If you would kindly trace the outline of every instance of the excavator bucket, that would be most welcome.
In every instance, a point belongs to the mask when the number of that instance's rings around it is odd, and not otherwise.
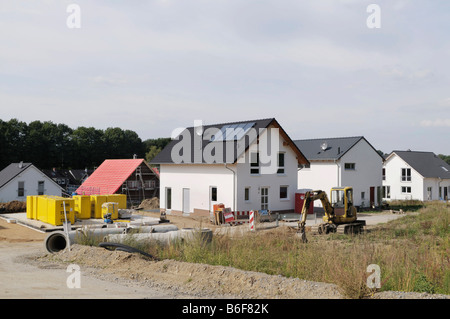
[[[301,238],[302,243],[307,243],[308,241],[306,235],[306,233],[305,226],[300,224],[299,227],[299,231],[298,229],[297,236]]]

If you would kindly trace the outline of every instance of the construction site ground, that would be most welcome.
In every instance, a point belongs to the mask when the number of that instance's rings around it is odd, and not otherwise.
[[[111,251],[103,248],[78,245],[72,245],[71,250],[53,254],[48,253],[44,246],[44,239],[49,234],[0,218],[0,299],[7,299],[94,299],[98,298],[117,299],[137,298],[162,299],[262,299],[339,299],[344,298],[335,285],[241,270],[229,267],[181,262],[173,260],[149,261],[136,254],[120,251]],[[210,224],[209,218],[177,216],[167,215],[168,219],[179,228],[210,228],[214,230],[225,228]],[[426,293],[383,292],[374,294],[373,298],[392,299],[410,299],[449,298],[444,295],[431,295]],[[67,282],[71,272],[66,271],[71,263],[80,266],[80,288],[69,288]],[[362,213],[361,218],[366,220],[368,226],[400,217],[400,215],[386,213],[366,216]],[[235,226],[228,229],[248,229],[248,225]],[[146,212],[148,216],[159,217],[158,213]]]

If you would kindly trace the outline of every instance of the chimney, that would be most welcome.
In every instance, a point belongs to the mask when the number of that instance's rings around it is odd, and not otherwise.
[[[19,165],[18,166],[21,170],[23,167],[23,161],[20,161]]]

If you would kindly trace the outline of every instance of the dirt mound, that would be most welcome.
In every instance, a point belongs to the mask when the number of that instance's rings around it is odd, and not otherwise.
[[[52,255],[46,255],[53,261],[77,263],[86,267],[93,267],[97,269],[97,276],[105,280],[121,278],[129,284],[140,285],[145,285],[171,291],[178,294],[184,294],[201,298],[245,298],[280,298],[284,299],[299,298],[343,298],[335,285],[273,275],[249,271],[245,271],[229,267],[181,262],[173,260],[151,261],[146,259],[140,255],[121,251],[111,251],[103,248],[73,245],[71,251],[62,252]]]
[[[142,201],[138,208],[145,210],[158,209],[160,208],[159,198],[155,197],[154,197],[150,199],[146,199]]]
[[[8,213],[25,212],[26,210],[26,202],[20,201],[12,201],[10,202],[4,203],[0,203],[0,213]]]

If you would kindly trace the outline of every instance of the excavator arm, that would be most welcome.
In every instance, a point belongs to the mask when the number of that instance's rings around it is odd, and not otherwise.
[[[301,213],[301,218],[299,221],[298,226],[300,235],[303,242],[306,243],[307,241],[305,229],[307,214],[308,208],[310,207],[310,203],[316,200],[320,200],[324,209],[326,216],[328,220],[332,220],[334,214],[334,210],[332,206],[327,197],[326,192],[319,190],[311,191],[306,192]]]

